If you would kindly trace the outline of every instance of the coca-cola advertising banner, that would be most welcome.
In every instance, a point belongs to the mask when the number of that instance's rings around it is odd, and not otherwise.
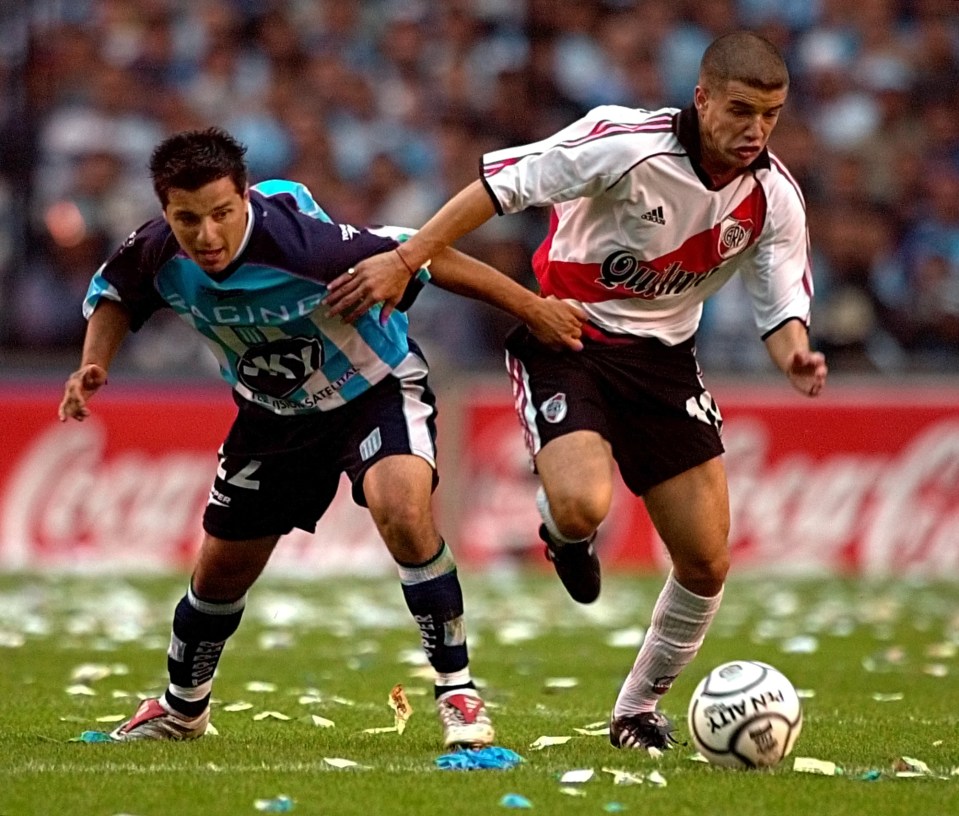
[[[728,385],[713,390],[722,410],[732,510],[731,544],[734,569],[743,572],[849,572],[873,575],[959,575],[959,387],[910,389],[834,386],[816,401],[802,398],[783,385],[755,388]],[[59,391],[34,387],[0,389],[0,416],[4,440],[0,471],[0,570],[187,571],[201,537],[200,520],[216,468],[216,451],[235,413],[224,388],[183,391],[109,389],[95,399],[92,416],[83,423],[59,423],[55,417]],[[478,568],[522,561],[543,567],[534,498],[536,486],[505,381],[501,387],[470,383],[440,395],[441,483],[435,500],[442,530],[463,565]],[[270,571],[303,577],[339,573],[381,573],[392,567],[366,511],[354,505],[345,484],[315,533],[293,532],[275,551]],[[607,569],[663,569],[667,558],[640,501],[620,486],[597,544]]]

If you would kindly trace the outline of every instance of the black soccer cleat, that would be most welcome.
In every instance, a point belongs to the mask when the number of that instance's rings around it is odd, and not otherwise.
[[[601,586],[601,574],[600,563],[594,547],[595,534],[585,541],[556,545],[544,524],[539,526],[539,536],[545,543],[545,557],[552,562],[559,578],[570,596],[579,603],[586,604],[594,602],[599,597]]]
[[[678,740],[673,736],[675,729],[669,719],[659,712],[652,711],[618,717],[611,717],[609,732],[610,743],[616,748],[669,750],[672,744],[679,744]]]

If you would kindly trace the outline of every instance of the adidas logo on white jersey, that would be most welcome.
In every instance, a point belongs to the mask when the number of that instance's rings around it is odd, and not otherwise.
[[[646,220],[661,225],[665,225],[666,221],[665,220],[662,206],[658,206],[641,215],[641,219]]]

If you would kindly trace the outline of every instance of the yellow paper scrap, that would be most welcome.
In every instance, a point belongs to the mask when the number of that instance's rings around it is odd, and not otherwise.
[[[283,721],[287,721],[291,719],[290,717],[280,712],[274,711],[262,711],[253,716],[253,721],[262,721],[268,719],[274,719]]]
[[[349,759],[324,757],[323,761],[329,765],[336,768],[358,767],[358,763]]]
[[[562,745],[570,740],[572,736],[539,736],[534,742],[529,745],[530,749],[536,750],[540,750],[549,746]]]
[[[663,787],[667,786],[667,780],[659,771],[653,770],[648,774],[646,778],[648,782],[659,787]]]
[[[617,785],[621,785],[642,784],[644,780],[643,775],[623,770],[603,767],[602,772],[613,775],[613,783]]]

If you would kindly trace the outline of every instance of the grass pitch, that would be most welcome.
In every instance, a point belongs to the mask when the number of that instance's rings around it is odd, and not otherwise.
[[[681,746],[659,758],[612,749],[605,736],[579,733],[606,720],[661,585],[661,579],[608,576],[599,603],[582,608],[568,600],[554,577],[537,573],[463,577],[474,674],[483,685],[501,745],[523,755],[525,762],[511,770],[455,771],[438,769],[439,730],[414,628],[395,580],[339,579],[307,584],[263,580],[252,592],[243,624],[219,664],[212,721],[220,735],[185,744],[91,744],[69,741],[85,731],[111,729],[134,709],[139,695],[155,695],[165,686],[165,651],[172,612],[186,579],[131,580],[0,576],[0,816],[80,814],[150,816],[209,816],[279,812],[309,815],[433,814],[460,816],[510,812],[502,799],[516,793],[540,813],[669,815],[950,814],[959,810],[959,586],[948,584],[733,580],[705,647],[663,703],[686,739],[685,712],[690,693],[705,671],[727,660],[749,658],[771,662],[806,692],[804,729],[792,755],[836,762],[844,774],[830,777],[796,773],[790,758],[771,772],[728,771],[692,761],[693,748]],[[363,732],[394,725],[387,695],[396,682],[406,686],[414,711],[403,734]],[[895,769],[904,756],[923,761],[931,772],[903,778]],[[566,787],[558,779],[567,770],[589,768],[596,773],[587,783]],[[571,736],[568,742],[538,750],[530,747],[540,736]],[[645,781],[622,786],[605,769],[629,771]],[[665,786],[648,778],[657,770]]]

